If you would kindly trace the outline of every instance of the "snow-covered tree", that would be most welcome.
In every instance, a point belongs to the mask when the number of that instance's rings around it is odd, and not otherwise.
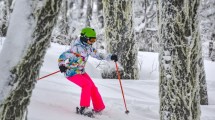
[[[203,41],[210,40],[212,40],[212,35],[215,34],[215,1],[213,0],[202,0],[201,3],[200,16],[201,22],[200,26],[201,24],[201,28],[202,38],[204,38]]]
[[[92,13],[93,9],[92,11],[93,7],[93,0],[87,0],[87,4],[86,15],[86,25],[84,26],[89,26],[90,28],[91,25],[92,17]]]
[[[211,60],[215,60],[215,46],[214,48],[215,44],[215,1],[213,0],[203,0],[201,1],[200,18],[201,22],[200,20],[201,25],[200,23],[202,41],[204,42],[203,47],[209,49],[208,51],[204,51],[204,55],[205,57],[209,57]],[[213,57],[212,55],[213,52]],[[206,43],[208,44],[205,44]]]
[[[200,23],[201,37],[201,41],[204,42],[210,43],[211,41],[213,44],[213,34],[215,34],[215,15],[215,8],[214,10],[215,5],[215,1],[211,0],[202,0],[201,2],[201,6],[199,11],[200,17],[199,15]],[[206,75],[204,69],[201,69],[202,70],[200,76],[199,75],[200,81],[200,104],[203,105],[208,105],[208,96],[207,92]],[[203,59],[200,59],[199,63],[200,67],[200,68],[204,68]]]
[[[61,21],[62,23],[62,27],[61,32],[66,35],[68,35],[69,31],[69,27],[68,23],[69,25],[68,21],[69,17],[68,19],[68,0],[63,0],[62,2],[63,4],[61,8],[62,10],[62,17]]]
[[[123,67],[123,71],[121,72],[123,80],[124,79],[137,79],[139,78],[138,73],[139,75],[137,64],[137,50],[138,50],[135,37],[134,38],[133,18],[133,1],[131,0],[130,1],[126,0],[114,0],[116,1],[103,0],[104,19],[105,25],[105,37],[107,44],[107,48],[108,52],[117,54],[119,58],[119,62],[122,66]]]
[[[53,27],[55,23],[61,3],[61,0],[47,0],[41,1],[43,6],[39,9],[34,9],[35,4],[39,1],[23,0],[19,0],[15,2],[15,6],[10,22],[9,28],[7,33],[7,37],[0,55],[0,77],[0,120],[21,120],[26,119],[27,113],[27,107],[30,101],[30,98],[36,82],[46,51],[50,44],[50,39]],[[16,23],[19,22],[19,24]]]
[[[8,5],[9,1],[5,0],[1,1],[0,2],[0,12],[1,10],[0,15],[0,36],[3,37],[1,36],[5,37],[7,32],[8,25],[9,15],[9,6]]]
[[[80,0],[80,3],[78,3],[79,7],[79,16],[78,14],[79,17],[77,18],[81,19],[84,15],[84,6],[86,2],[86,0]]]
[[[159,33],[160,47],[161,47],[159,59],[160,65],[160,93],[159,91],[160,99],[160,120],[200,120],[200,85],[199,83],[203,77],[202,78],[202,74],[204,70],[202,58],[201,44],[200,37],[199,28],[198,13],[198,9],[200,2],[199,0],[183,0],[179,1],[165,0],[158,0],[158,13]]]
[[[72,41],[76,40],[79,37],[81,29],[85,27],[86,25],[86,7],[87,1],[83,0],[66,0],[68,5],[67,5],[65,6],[65,0],[63,0],[63,6],[60,12],[58,20],[55,28],[54,29],[52,36],[52,41],[55,42],[65,45],[69,45],[71,42]],[[63,32],[66,30],[68,32]],[[66,7],[67,6],[67,9]]]
[[[103,5],[102,0],[98,0],[96,1],[97,3],[97,18],[101,25],[100,24],[100,28],[104,28],[104,23],[103,10]]]
[[[198,77],[199,81],[200,91],[199,90],[200,96],[200,104],[203,105],[208,105],[208,94],[207,89],[206,74],[204,69],[204,65],[203,56],[201,54],[202,54],[202,50],[200,50],[200,55],[198,62],[198,66],[200,69],[199,68],[199,73],[200,73]]]
[[[62,2],[62,6],[60,10],[58,18],[57,23],[55,26],[54,31],[52,35],[52,42],[54,42],[64,45],[68,45],[72,42],[71,41],[69,34],[70,27],[69,24],[69,3],[70,5],[73,4],[73,1],[69,2],[68,0],[63,0]]]
[[[139,48],[139,50],[144,51],[157,51],[159,50],[158,47],[159,46],[157,34],[156,14],[156,0],[135,0],[134,3],[135,8],[134,9],[134,23],[136,38],[138,42]]]

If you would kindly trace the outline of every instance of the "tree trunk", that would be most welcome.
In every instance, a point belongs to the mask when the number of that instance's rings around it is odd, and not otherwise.
[[[3,120],[21,120],[25,118],[27,106],[28,106],[32,92],[35,86],[37,75],[38,77],[39,71],[40,69],[47,49],[50,44],[50,39],[52,30],[56,20],[59,10],[59,8],[61,4],[61,0],[46,0],[44,7],[42,8],[38,14],[37,19],[36,27],[32,35],[33,41],[33,43],[29,45],[25,55],[20,59],[22,59],[11,71],[10,79],[12,82],[8,85],[12,86],[12,90],[11,88],[9,95],[6,98],[2,103],[0,107],[0,119]]]
[[[60,10],[59,15],[57,22],[57,26],[56,24],[55,28],[57,32],[58,33],[54,33],[56,36],[56,40],[55,38],[51,39],[54,40],[51,42],[56,42],[62,45],[69,45],[71,43],[71,39],[69,39],[69,29],[70,29],[69,25],[68,6],[68,0],[64,0],[63,2],[62,0],[62,6]],[[54,35],[53,37],[55,37]]]
[[[0,16],[1,17],[0,20],[0,37],[6,37],[7,30],[8,26],[9,14],[9,6],[7,5],[8,3],[8,1],[6,0],[2,1],[0,1],[1,2],[3,2],[3,6],[0,10],[2,12],[2,16]]]
[[[105,24],[105,38],[107,42],[107,50],[112,53],[116,53],[117,54],[119,58],[119,62],[122,66],[123,67],[123,71],[121,72],[122,76],[122,79],[137,79],[139,78],[138,74],[137,59],[137,49],[136,41],[134,37],[133,20],[133,12],[132,7],[133,1],[123,0],[119,0],[113,1],[105,0],[103,1]]]
[[[203,105],[208,105],[208,98],[207,89],[206,76],[204,68],[204,63],[203,58],[201,54],[202,54],[200,49],[199,53],[200,51],[199,55],[200,53],[200,57],[198,61],[198,66],[200,70],[199,72],[200,72],[199,76],[197,77],[199,77],[200,91],[199,90],[200,94],[200,104]]]
[[[157,28],[155,24],[156,14],[156,10],[154,9],[156,4],[155,5],[156,1],[154,0],[138,0],[134,2],[134,4],[136,8],[134,12],[135,19],[134,24],[135,22],[135,30],[136,38],[138,42],[140,52],[141,51],[146,51],[151,52],[158,51],[158,45],[159,45],[158,41],[157,32]]]
[[[93,1],[92,0],[88,0],[87,3],[86,16],[86,26],[90,27],[91,25],[90,24],[92,20],[92,15]]]
[[[202,59],[201,45],[198,27],[197,12],[199,4],[199,0],[195,0],[191,1],[187,0],[176,1],[168,0],[158,0],[158,10],[159,34],[161,50],[159,59],[160,65],[160,120],[200,120],[200,87],[199,83],[204,75],[202,74],[204,70]]]
[[[79,12],[80,10],[79,18],[78,16],[79,19],[83,18],[84,12],[83,11],[85,3],[85,0],[81,0],[80,7],[79,5],[80,9]]]
[[[103,5],[102,0],[97,0],[97,11],[98,21],[99,21],[101,25],[100,28],[104,28],[104,23],[103,10]]]

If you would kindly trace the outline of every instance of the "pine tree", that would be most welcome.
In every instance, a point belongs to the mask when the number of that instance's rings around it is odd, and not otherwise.
[[[204,70],[202,62],[202,56],[200,36],[198,24],[198,13],[197,13],[200,0],[192,0],[194,1],[186,0],[177,1],[167,0],[158,0],[158,13],[159,33],[160,45],[161,47],[159,59],[160,65],[160,89],[159,93],[160,97],[160,120],[200,120],[200,87],[199,83],[202,77],[201,77]]]
[[[61,0],[47,0],[43,3],[45,3],[44,7],[40,9],[35,17],[36,17],[36,26],[33,33],[32,34],[33,42],[27,46],[26,45],[27,48],[23,55],[20,59],[20,62],[16,65],[9,71],[11,76],[7,78],[9,82],[8,87],[10,86],[11,88],[9,92],[3,101],[1,102],[0,107],[0,119],[3,120],[21,120],[26,119],[27,113],[27,107],[30,101],[30,98],[33,90],[35,86],[37,76],[38,76],[40,68],[43,62],[44,56],[46,52],[46,50],[50,44],[50,39],[52,30],[56,20],[59,10],[59,8],[61,4]],[[20,0],[16,3],[18,6],[18,2],[22,2],[28,3],[33,1],[25,0]],[[6,48],[9,49],[15,49],[13,48]],[[30,6],[26,6],[24,7],[28,7]]]
[[[110,53],[115,53],[117,54],[119,58],[119,62],[122,66],[123,67],[123,71],[121,72],[123,80],[124,79],[137,79],[139,78],[138,74],[137,59],[137,49],[136,41],[134,37],[133,20],[133,5],[132,7],[133,1],[131,0],[132,1],[124,0],[116,0],[114,1],[104,0],[103,3],[105,27],[105,37],[107,44],[107,48]]]

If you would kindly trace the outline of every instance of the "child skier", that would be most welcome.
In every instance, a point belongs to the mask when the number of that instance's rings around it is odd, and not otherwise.
[[[105,107],[104,103],[98,90],[94,83],[87,73],[85,71],[85,65],[88,59],[89,55],[100,60],[114,60],[115,62],[118,60],[117,55],[113,54],[106,55],[106,56],[102,54],[97,52],[97,50],[92,47],[92,45],[96,40],[96,33],[94,29],[88,27],[83,29],[82,28],[80,39],[76,40],[69,50],[66,51],[61,54],[58,61],[59,68],[62,73],[65,73],[67,79],[72,82],[81,87],[82,88],[80,102],[80,106],[79,113],[81,114],[85,114],[86,110],[90,105],[90,100],[92,99],[93,108],[95,112],[99,112],[103,110]],[[64,61],[68,60],[68,63]]]

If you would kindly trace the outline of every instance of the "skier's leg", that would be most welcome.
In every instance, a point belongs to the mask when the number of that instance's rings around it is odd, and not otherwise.
[[[92,80],[88,75],[86,72],[85,74],[83,74],[85,78],[90,79],[88,80],[92,82],[91,95],[91,97],[93,105],[94,110],[97,112],[102,111],[105,107],[104,103],[100,94],[97,87],[95,85]]]
[[[105,107],[104,103],[100,94],[97,87],[95,86],[93,86],[91,90],[91,95],[93,106],[95,111],[98,112],[102,111]]]
[[[82,88],[81,96],[80,101],[80,106],[84,107],[88,107],[90,106],[91,92],[92,83],[81,74],[78,74],[71,77],[68,77],[67,79],[72,82],[76,84]]]

